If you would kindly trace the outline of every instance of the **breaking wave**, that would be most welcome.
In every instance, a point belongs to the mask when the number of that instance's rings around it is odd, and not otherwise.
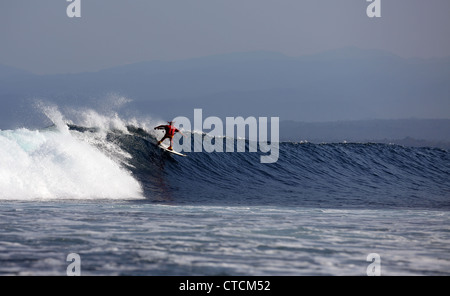
[[[77,111],[77,123],[64,117],[56,108],[48,107],[44,111],[54,124],[49,128],[38,130],[21,129],[0,131],[0,199],[32,200],[37,199],[144,199],[148,201],[184,204],[276,205],[285,206],[295,205],[334,208],[369,208],[376,207],[450,209],[450,154],[446,150],[431,148],[417,148],[371,143],[341,143],[321,144],[280,142],[280,154],[277,163],[261,164],[259,152],[219,153],[193,152],[182,158],[164,152],[155,145],[156,139],[162,136],[152,128],[160,122],[151,119],[141,120],[133,119],[125,120],[116,115],[103,116],[92,110]],[[197,137],[191,137],[193,146]]]

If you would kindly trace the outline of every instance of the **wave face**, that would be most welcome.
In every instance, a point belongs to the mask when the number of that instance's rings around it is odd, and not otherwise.
[[[244,205],[305,206],[335,208],[407,208],[450,209],[450,156],[448,151],[434,148],[412,148],[395,145],[347,143],[323,144],[299,143],[280,143],[280,154],[277,163],[260,164],[260,153],[241,152],[223,153],[192,152],[186,157],[178,157],[164,152],[155,146],[156,138],[162,137],[149,127],[126,123],[116,118],[120,125],[99,127],[57,123],[51,128],[35,131],[24,129],[0,131],[0,199],[145,199],[149,201],[176,204]],[[192,136],[192,146],[195,140]]]
[[[450,156],[448,151],[431,148],[414,148],[392,145],[369,143],[364,144],[354,143],[314,144],[308,143],[280,143],[280,159],[274,164],[260,164],[260,153],[190,153],[187,158],[160,160],[161,180],[165,186],[157,186],[158,190],[167,189],[167,196],[175,196],[176,202],[224,204],[299,206],[334,208],[407,208],[450,209]]]

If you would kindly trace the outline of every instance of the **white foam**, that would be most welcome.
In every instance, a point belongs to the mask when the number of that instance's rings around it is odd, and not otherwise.
[[[72,110],[72,112],[75,116],[76,120],[76,124],[86,127],[94,127],[99,129],[99,131],[107,131],[114,130],[123,132],[127,134],[126,122],[122,120],[116,112],[113,112],[107,115],[100,114],[94,110],[90,109],[84,110]]]
[[[130,199],[143,198],[142,190],[138,181],[134,179],[130,172],[121,167],[118,162],[114,160],[94,146],[71,135],[58,121],[63,118],[51,119],[58,122],[56,131],[35,131],[24,129],[4,131],[0,131],[0,199],[26,200],[41,199]]]

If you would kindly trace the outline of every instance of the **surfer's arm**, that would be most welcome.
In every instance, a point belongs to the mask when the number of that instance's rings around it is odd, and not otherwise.
[[[154,128],[155,130],[160,129],[165,129],[165,125],[160,125]]]
[[[178,129],[175,131],[179,133],[183,136],[186,137],[186,135],[185,135]]]

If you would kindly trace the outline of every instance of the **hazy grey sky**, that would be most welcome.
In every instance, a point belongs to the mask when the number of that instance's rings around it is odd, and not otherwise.
[[[93,71],[108,67],[141,61],[181,59],[233,52],[263,50],[280,52],[290,56],[297,56],[349,46],[386,50],[404,57],[435,57],[450,56],[450,0],[381,0],[381,18],[367,18],[366,9],[369,4],[366,0],[123,0],[81,0],[81,18],[68,18],[65,11],[69,3],[64,0],[0,0],[0,63],[28,70],[37,73],[57,73]]]

